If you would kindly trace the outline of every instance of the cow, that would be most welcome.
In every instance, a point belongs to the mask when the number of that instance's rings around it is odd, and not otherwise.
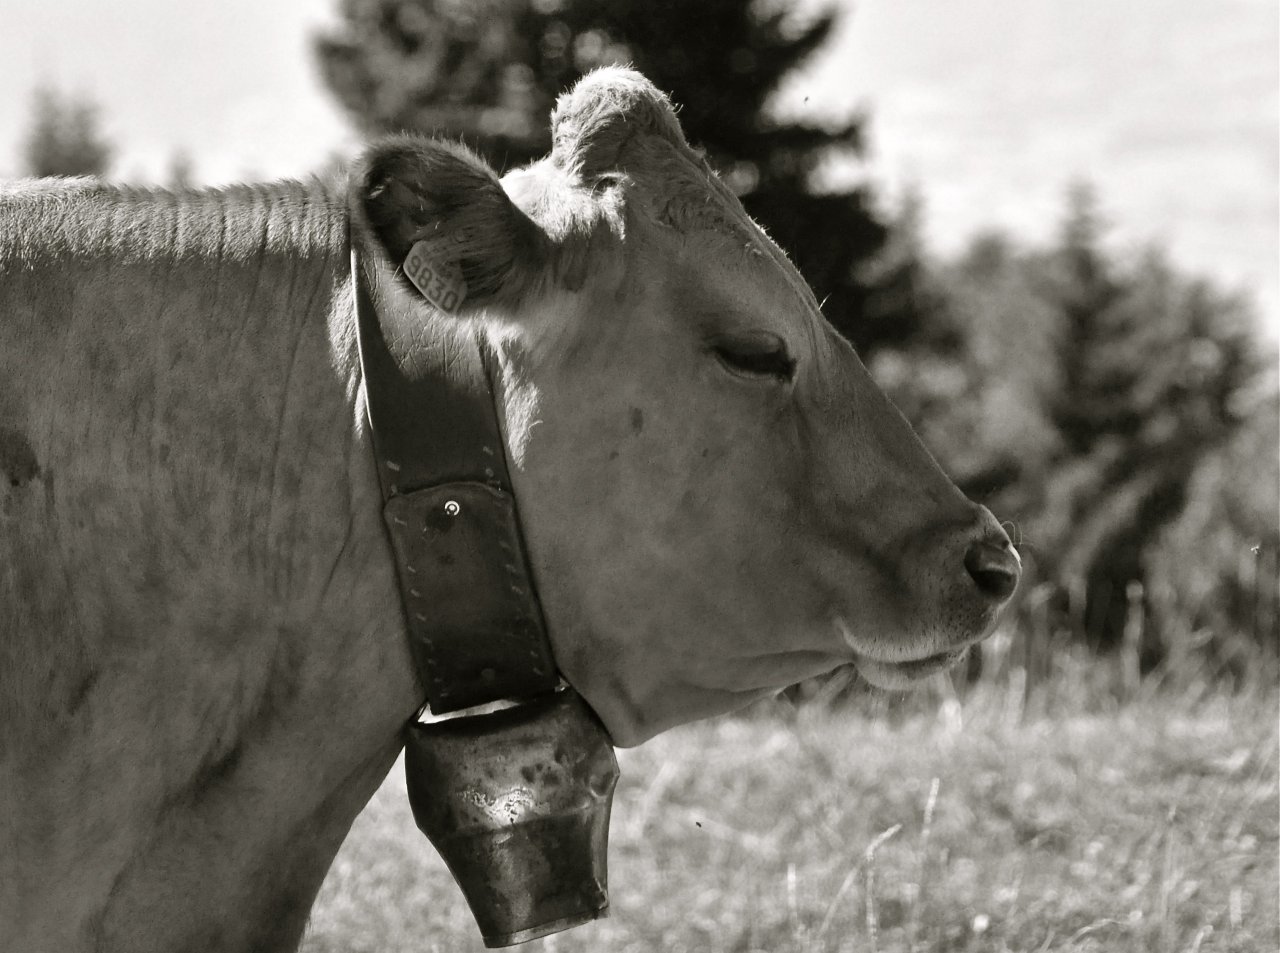
[[[171,192],[75,180],[9,184],[0,199],[0,948],[10,952],[295,950],[317,890],[348,828],[393,764],[424,695],[410,657],[371,448],[354,329],[350,249],[374,264],[377,298],[429,332],[441,322],[470,322],[495,354],[495,399],[525,537],[559,669],[599,716],[616,746],[633,746],[676,724],[724,712],[850,663],[872,684],[899,690],[949,666],[988,631],[1018,582],[1018,560],[998,522],[952,484],[823,315],[806,282],[686,140],[669,100],[633,70],[593,72],[556,103],[549,156],[501,178],[460,144],[401,136],[371,144],[346,178]],[[432,307],[402,275],[409,241],[429,229],[465,282],[467,297],[455,314]]]

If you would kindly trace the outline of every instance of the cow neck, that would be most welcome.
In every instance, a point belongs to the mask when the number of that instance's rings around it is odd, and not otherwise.
[[[394,553],[410,648],[432,712],[438,715],[500,700],[526,698],[554,690],[559,681],[522,538],[493,393],[492,354],[477,329],[462,321],[423,322],[404,307],[376,309],[368,267],[352,244],[352,278],[357,336],[368,419],[384,503],[383,515]]]

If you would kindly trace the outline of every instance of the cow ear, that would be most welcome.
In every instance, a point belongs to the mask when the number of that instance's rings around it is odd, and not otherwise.
[[[460,144],[401,135],[373,145],[353,171],[352,218],[366,227],[370,237],[409,291],[450,312],[496,304],[512,304],[534,290],[550,254],[549,241],[538,226],[511,202],[489,165]]]

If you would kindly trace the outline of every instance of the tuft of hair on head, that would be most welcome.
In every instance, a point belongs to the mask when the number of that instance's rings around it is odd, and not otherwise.
[[[624,67],[604,67],[586,75],[573,88],[558,99],[551,121],[553,137],[552,159],[561,167],[588,180],[608,172],[625,170],[625,151],[634,138],[647,136],[658,137],[687,151],[689,147],[670,100],[639,72]]]

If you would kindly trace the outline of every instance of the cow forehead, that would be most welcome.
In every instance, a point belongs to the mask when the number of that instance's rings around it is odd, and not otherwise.
[[[611,255],[629,268],[641,263],[660,274],[648,276],[674,288],[676,300],[699,312],[713,312],[797,327],[821,323],[820,310],[811,290],[787,256],[747,214],[740,202],[697,153],[660,138],[631,145],[626,167],[583,184],[550,159],[508,174],[502,181],[507,193],[556,241],[562,259],[592,257],[591,271],[610,273],[598,256]],[[602,231],[610,233],[616,241],[593,242]]]
[[[795,352],[810,351],[824,321],[812,291],[787,256],[742,209],[735,198],[732,204],[711,199],[687,214],[689,223],[672,231],[659,230],[653,239],[664,242],[666,253],[657,256],[658,266],[675,268],[671,299],[680,318],[693,317],[708,330],[730,332],[767,331],[781,336]]]
[[[788,338],[805,332],[809,325],[820,320],[820,315],[805,284],[789,261],[779,253],[776,257],[761,243],[747,243],[715,234],[695,234],[683,237],[663,258],[673,266],[670,301],[680,314],[698,318],[703,325],[728,331],[769,331]]]

